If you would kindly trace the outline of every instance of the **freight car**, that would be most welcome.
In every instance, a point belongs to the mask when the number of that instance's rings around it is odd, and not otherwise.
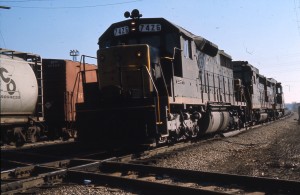
[[[41,127],[44,121],[43,102],[43,85],[41,57],[35,54],[14,51],[6,49],[0,48],[0,66],[1,88],[1,108],[0,112],[1,130],[1,144],[6,143],[14,142],[18,145],[22,145],[26,141],[30,141],[34,142],[41,135],[42,131]]]
[[[75,102],[83,102],[83,96],[80,71],[83,66],[78,62],[74,62],[69,60],[51,59],[42,59],[39,55],[5,49],[0,49],[1,102],[1,110],[0,114],[1,120],[1,144],[15,143],[16,145],[20,146],[27,142],[34,142],[42,139],[53,139],[62,138],[66,139],[76,131],[74,124],[75,116]],[[88,73],[84,75],[86,80],[96,80],[96,75]],[[86,70],[96,69],[97,66],[90,64],[85,65]]]
[[[84,94],[90,100],[77,104],[77,109],[76,119],[78,131],[78,140],[85,142],[98,142],[111,144],[122,143],[156,145],[196,137],[205,134],[225,131],[247,125],[251,121],[262,122],[268,119],[269,110],[278,106],[283,101],[274,102],[276,97],[278,101],[282,96],[282,92],[274,91],[274,86],[280,86],[280,84],[272,80],[268,80],[258,73],[258,69],[249,65],[244,67],[241,63],[233,63],[230,55],[219,49],[217,45],[178,26],[163,18],[142,18],[138,10],[134,10],[130,13],[126,12],[124,16],[131,19],[112,24],[99,38],[99,50],[97,51],[99,79],[98,83],[83,83]],[[93,93],[85,91],[94,88]],[[255,76],[255,82],[251,79]],[[255,88],[253,82],[257,83]]]
[[[80,71],[83,70],[83,65],[80,63],[75,61],[58,59],[43,59],[42,63],[43,67],[43,78],[44,96],[44,112],[45,124],[50,131],[48,136],[52,139],[56,139],[60,137],[67,140],[70,136],[74,137],[76,133],[75,120],[75,102],[84,102],[84,99],[81,82],[81,76]],[[85,64],[85,68],[87,72],[85,77],[89,82],[96,81],[96,76],[95,72],[89,71],[97,69],[96,65],[90,64]]]

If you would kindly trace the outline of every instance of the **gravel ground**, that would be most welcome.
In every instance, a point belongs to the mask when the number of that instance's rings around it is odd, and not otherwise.
[[[127,192],[121,189],[114,188],[110,188],[103,186],[86,185],[68,184],[70,185],[66,185],[59,187],[48,189],[41,190],[41,191],[36,193],[36,194],[41,195],[135,195],[139,193],[134,194],[134,193]]]
[[[291,180],[300,180],[300,126],[295,119],[299,119],[296,114],[287,119],[278,121],[270,125],[264,125],[255,129],[250,130],[234,137],[224,138],[216,141],[212,141],[205,143],[199,143],[198,147],[193,147],[185,151],[170,156],[166,159],[158,160],[156,163],[157,166],[206,171],[227,173],[253,176],[268,177]],[[77,194],[130,195],[140,193],[133,193],[119,189],[114,189],[102,186],[67,185],[65,186],[43,190],[37,193],[43,195],[66,194]]]
[[[295,119],[299,119],[297,114],[285,120],[278,121],[270,125],[264,125],[255,129],[250,130],[237,136],[222,139],[208,143],[202,144],[182,153],[179,153],[167,159],[161,160],[157,162],[157,166],[170,167],[184,169],[207,171],[245,175],[277,178],[291,180],[300,180],[300,126]]]

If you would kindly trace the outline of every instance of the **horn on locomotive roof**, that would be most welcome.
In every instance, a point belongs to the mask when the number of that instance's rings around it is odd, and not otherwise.
[[[138,9],[133,9],[131,13],[131,15],[127,10],[124,14],[125,19],[126,18],[130,18],[129,17],[134,19],[138,19],[143,16],[141,15],[143,14],[140,14]]]

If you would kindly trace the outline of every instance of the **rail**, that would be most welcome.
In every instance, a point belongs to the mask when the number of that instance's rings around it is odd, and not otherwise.
[[[182,194],[221,194],[233,192],[246,193],[256,192],[298,194],[300,193],[300,181],[274,179],[270,178],[254,177],[238,175],[219,173],[178,169],[160,167],[138,164],[116,162],[114,157],[109,159],[100,161],[85,159],[64,160],[47,163],[10,170],[1,173],[1,194],[7,194],[18,193],[35,187],[57,183],[72,182],[82,184],[84,180],[90,180],[93,185],[107,185],[111,187],[122,187],[141,191],[145,193],[165,194],[169,193]],[[19,177],[19,180],[14,179]]]
[[[131,153],[125,156],[115,157],[110,152],[110,156],[102,155],[102,152],[84,149],[89,153],[84,155],[75,148],[77,159],[73,156],[68,159],[58,160],[56,156],[45,155],[44,153],[38,154],[16,151],[12,153],[8,152],[1,152],[2,157],[1,161],[11,159],[9,163],[13,163],[17,168],[1,171],[1,194],[8,194],[16,193],[44,186],[50,186],[56,183],[63,183],[74,182],[80,184],[86,179],[90,180],[92,185],[108,185],[114,187],[123,187],[147,193],[157,194],[162,193],[172,193],[207,194],[238,193],[250,193],[255,192],[289,194],[300,194],[300,181],[275,179],[263,177],[256,177],[219,173],[168,168],[145,165],[147,163],[152,162],[157,158],[164,157],[186,149],[186,147],[199,147],[199,144],[185,143],[181,143],[171,147],[164,147],[146,151],[136,154]],[[74,145],[63,147],[65,151],[70,151],[70,148],[74,149]],[[19,162],[29,162],[30,158],[34,164]],[[208,140],[206,139],[199,142],[211,141],[212,138]],[[94,160],[96,159],[106,159],[104,160]],[[43,159],[47,160],[46,164]]]

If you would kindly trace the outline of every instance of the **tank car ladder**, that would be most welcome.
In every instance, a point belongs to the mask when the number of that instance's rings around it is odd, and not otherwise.
[[[43,91],[43,81],[42,66],[41,61],[39,62],[36,61],[35,64],[35,69],[36,75],[38,86],[38,101],[36,109],[37,119],[37,121],[43,121],[44,119],[44,112]]]

